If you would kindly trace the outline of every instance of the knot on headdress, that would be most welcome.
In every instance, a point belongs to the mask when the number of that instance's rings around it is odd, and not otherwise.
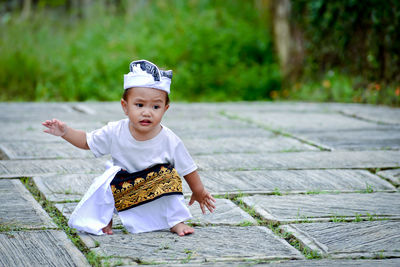
[[[170,93],[170,87],[172,76],[172,70],[165,71],[161,70],[153,63],[149,61],[145,60],[138,60],[130,63],[130,72],[124,75],[124,89],[135,87],[144,87],[158,89]]]

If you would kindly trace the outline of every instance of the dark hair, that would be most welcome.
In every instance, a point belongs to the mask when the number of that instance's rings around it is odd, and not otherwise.
[[[128,97],[128,92],[134,87],[126,89],[125,89],[122,97],[126,102]],[[169,96],[167,92],[166,95],[166,104],[164,105],[168,105],[170,102]]]

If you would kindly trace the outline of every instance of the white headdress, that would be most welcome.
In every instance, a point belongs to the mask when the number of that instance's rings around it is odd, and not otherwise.
[[[142,87],[153,88],[165,91],[169,94],[170,92],[170,87],[172,76],[172,70],[165,71],[161,70],[154,64],[146,60],[138,60],[130,63],[130,72],[124,75],[124,90],[134,87]]]

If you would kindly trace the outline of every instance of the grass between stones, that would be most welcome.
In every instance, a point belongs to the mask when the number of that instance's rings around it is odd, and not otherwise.
[[[242,193],[240,193],[228,199],[232,201],[242,209],[249,214],[256,220],[258,225],[267,227],[272,230],[274,234],[284,239],[292,246],[298,250],[308,259],[322,259],[321,255],[305,246],[294,236],[290,233],[284,231],[279,228],[280,224],[277,222],[269,222],[264,219],[255,211],[254,207],[250,207],[245,204],[241,198],[249,195]],[[248,225],[243,225],[246,226]]]
[[[304,144],[306,144],[317,148],[321,151],[329,151],[333,150],[331,148],[322,146],[323,145],[316,144],[307,140],[300,138],[282,130],[277,130],[255,121],[248,118],[243,118],[239,116],[227,113],[226,111],[220,109],[219,113],[220,115],[232,120],[242,121],[243,122],[250,123],[260,128],[271,132],[276,135],[282,136],[298,140],[299,141]],[[296,151],[280,151],[283,152],[299,152],[297,148]]]
[[[395,182],[377,173],[381,171],[391,170],[400,169],[400,168],[369,168],[368,171],[377,176],[393,185],[395,188],[399,189],[400,187],[400,185],[395,183]]]
[[[242,198],[250,195],[240,192],[238,194],[230,195],[226,193],[224,197],[220,195],[219,198],[225,198],[229,199],[250,215],[256,220],[258,225],[267,227],[272,230],[274,234],[281,238],[285,239],[289,244],[298,250],[308,259],[322,259],[322,256],[317,252],[312,250],[305,245],[290,232],[286,232],[278,226],[282,225],[278,222],[265,220],[256,211],[254,207],[250,207],[243,202]],[[349,216],[337,215],[337,214],[330,216],[329,222],[340,223],[355,223],[365,221],[374,221],[387,220],[391,218],[379,217],[378,215],[366,213],[366,214],[355,213],[353,217],[349,218]],[[294,223],[312,223],[313,221],[306,217],[301,217]],[[373,193],[374,191],[370,185],[366,183],[366,189],[359,192],[360,193]],[[276,195],[281,196],[279,189],[275,189],[272,195]],[[375,258],[379,259],[386,258],[378,253]],[[315,192],[317,195],[322,192]],[[247,224],[238,226],[248,226]],[[314,192],[309,192],[312,194],[314,194]]]
[[[75,246],[84,254],[88,261],[90,265],[95,266],[102,266],[102,257],[100,257],[90,250],[83,242],[80,238],[76,231],[68,226],[68,222],[66,218],[62,214],[53,204],[53,203],[47,200],[34,183],[32,178],[24,177],[20,179],[21,181],[36,200],[50,216],[58,227],[62,229]]]

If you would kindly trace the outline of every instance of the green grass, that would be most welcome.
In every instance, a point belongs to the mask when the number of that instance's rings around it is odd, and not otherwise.
[[[34,16],[25,21],[18,19],[18,14],[0,22],[0,101],[51,101],[120,100],[123,90],[123,75],[128,72],[129,63],[136,59],[148,59],[163,68],[168,68],[175,71],[171,91],[171,100],[188,101],[212,101],[269,99],[269,91],[281,88],[281,78],[268,26],[261,20],[255,10],[252,2],[235,0],[226,5],[225,1],[198,1],[164,0],[162,1],[136,1],[124,12],[117,13],[100,4],[94,5],[86,17],[80,18],[47,9],[36,10]]]
[[[392,106],[400,106],[400,84],[387,84],[389,85],[374,83],[375,82],[366,83],[363,79],[363,77],[352,77],[338,71],[329,71],[319,78],[312,78],[304,79],[293,84],[289,88],[272,93],[272,98],[276,100],[283,99],[307,101],[320,102],[334,102],[355,103],[382,104]]]
[[[282,194],[279,188],[275,187],[273,192],[272,193],[273,195],[282,196]]]
[[[89,263],[93,266],[101,266],[101,258],[92,251],[90,251],[88,247],[84,244],[78,235],[76,231],[68,226],[68,221],[61,213],[51,202],[46,200],[44,196],[38,189],[31,178],[23,177],[25,178],[21,178],[21,181],[30,192],[32,195],[49,215],[52,218],[56,225],[64,231],[72,242],[86,257]]]
[[[298,250],[308,259],[321,259],[322,257],[318,252],[314,251],[303,245],[300,242],[291,232],[287,232],[279,228],[279,225],[274,224],[270,223],[268,226],[276,235],[284,239],[292,246]]]

